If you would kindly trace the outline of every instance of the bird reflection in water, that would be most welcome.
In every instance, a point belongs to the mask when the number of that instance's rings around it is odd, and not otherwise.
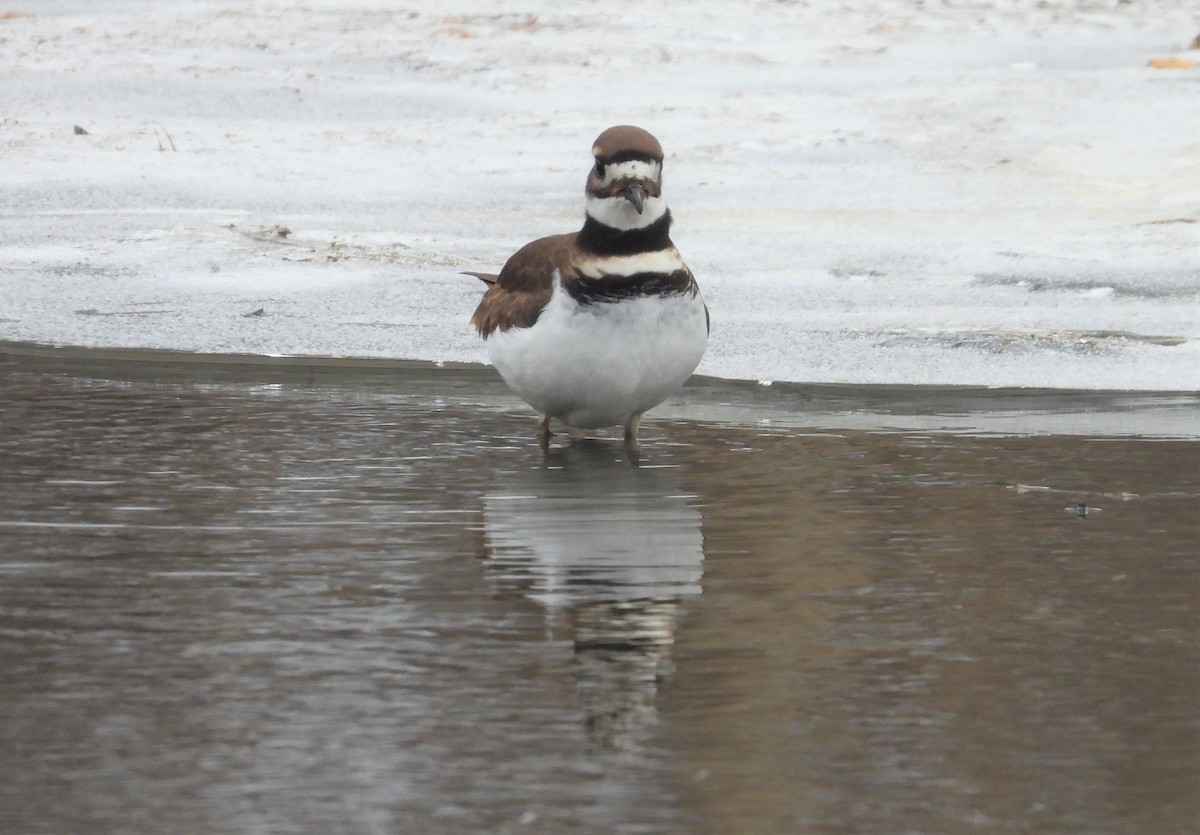
[[[604,748],[636,748],[655,715],[655,697],[660,679],[669,672],[679,605],[684,598],[700,594],[703,565],[703,534],[695,497],[684,493],[673,468],[643,465],[630,450],[603,443],[576,440],[566,447],[551,449],[539,465],[507,475],[503,485],[484,498],[485,543],[490,574],[502,588],[517,591],[545,606],[549,623],[568,623],[574,644],[574,671],[591,741]]]

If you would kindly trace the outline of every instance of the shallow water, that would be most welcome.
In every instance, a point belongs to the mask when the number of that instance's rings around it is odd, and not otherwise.
[[[614,832],[618,833],[1189,832],[1200,820],[1200,443],[1194,440],[1047,435],[994,437],[833,427],[798,407],[789,419],[747,425],[688,419],[688,396],[647,422],[636,453],[616,441],[557,438],[548,454],[536,447],[533,418],[499,390],[449,370],[362,386],[351,380],[201,382],[183,374],[76,373],[0,364],[0,798],[5,832]]]

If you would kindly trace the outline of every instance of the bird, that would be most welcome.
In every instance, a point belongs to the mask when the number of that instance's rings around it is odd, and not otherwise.
[[[680,389],[697,367],[709,342],[710,316],[697,282],[669,236],[672,218],[662,191],[663,148],[652,134],[637,126],[619,125],[604,130],[595,140],[585,190],[585,217],[580,231],[540,238],[516,250],[497,274],[470,272],[488,286],[470,321],[485,343],[490,360],[510,389],[539,413],[538,438],[543,449],[549,446],[552,419],[577,430],[623,425],[625,442],[636,443],[642,415]]]

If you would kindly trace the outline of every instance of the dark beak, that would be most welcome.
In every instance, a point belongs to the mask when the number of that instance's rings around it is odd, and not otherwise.
[[[622,193],[633,205],[638,214],[642,214],[646,193],[644,188],[641,183],[634,181],[629,183],[622,189]]]

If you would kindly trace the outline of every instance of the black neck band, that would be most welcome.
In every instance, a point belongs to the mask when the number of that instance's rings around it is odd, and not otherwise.
[[[669,237],[671,218],[669,209],[662,217],[647,227],[628,230],[620,230],[603,224],[588,216],[577,238],[577,244],[583,250],[601,255],[621,255],[664,250],[673,246]]]

